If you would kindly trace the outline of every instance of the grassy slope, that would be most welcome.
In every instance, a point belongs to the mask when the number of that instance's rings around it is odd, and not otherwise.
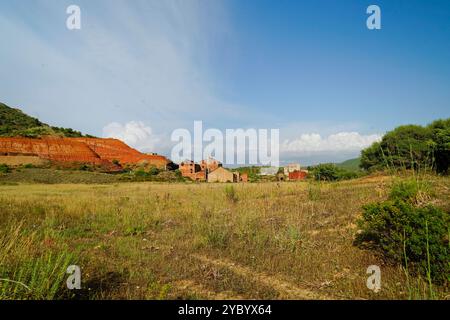
[[[13,170],[9,173],[5,174],[0,174],[0,184],[29,183],[56,184],[63,184],[84,183],[93,184],[114,183],[120,181],[120,176],[110,174],[93,172],[72,170],[62,170],[38,168],[22,168]]]
[[[18,109],[12,108],[0,102],[0,136],[10,137],[14,136],[37,137],[47,135],[51,135],[69,137],[82,137],[83,135],[79,132],[72,129],[53,127],[41,122],[37,119],[30,116]]]
[[[45,126],[38,119],[28,116],[18,109],[11,108],[0,102],[0,135],[2,136],[12,134],[15,132],[31,128]]]
[[[144,177],[136,176],[131,173],[113,174],[76,170],[61,170],[50,168],[22,168],[11,169],[9,173],[0,173],[0,185],[9,185],[29,183],[52,184],[102,184],[138,181],[179,182],[180,178],[173,172],[161,172],[156,175],[152,175]]]
[[[41,287],[47,282],[34,281],[31,270],[40,261],[34,258],[52,256],[51,269],[65,274],[66,263],[79,265],[82,269],[83,289],[77,294],[86,298],[132,298],[136,299],[179,298],[219,298],[282,299],[323,298],[404,299],[408,298],[404,272],[397,267],[385,264],[381,258],[371,252],[355,248],[352,243],[356,229],[355,222],[360,215],[363,204],[386,198],[389,182],[388,177],[373,177],[331,184],[286,183],[244,184],[234,185],[239,201],[228,201],[224,184],[170,184],[135,183],[112,185],[38,185],[0,186],[0,242],[6,244],[0,254],[0,265],[5,266],[0,277],[16,279],[19,271],[23,270],[20,280],[28,284],[34,283],[35,292],[48,292]],[[367,267],[374,264],[382,267],[382,290],[376,295],[366,288]],[[430,182],[435,186],[438,205],[448,204],[450,185],[450,178],[432,178]],[[60,290],[53,290],[52,297],[64,297],[68,291],[64,289],[65,281],[59,280]],[[19,288],[15,297],[35,296]],[[442,298],[446,294],[443,288],[434,288]],[[7,284],[0,282],[0,294]],[[8,251],[8,243],[14,243]]]
[[[351,171],[359,171],[361,170],[359,166],[361,161],[361,159],[360,158],[356,158],[354,159],[350,159],[340,163],[336,164],[338,167]]]

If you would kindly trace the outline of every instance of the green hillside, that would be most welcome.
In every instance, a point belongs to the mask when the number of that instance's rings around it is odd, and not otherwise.
[[[35,138],[43,136],[79,137],[85,136],[81,132],[68,128],[53,127],[41,122],[37,119],[30,116],[15,108],[12,108],[0,102],[0,136],[5,137],[9,137],[18,136]]]
[[[341,163],[336,164],[337,167],[348,170],[353,171],[359,171],[361,170],[360,167],[361,158],[357,158],[353,159],[350,159],[345,161]]]

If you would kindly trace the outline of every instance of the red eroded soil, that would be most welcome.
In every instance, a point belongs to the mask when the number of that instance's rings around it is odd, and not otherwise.
[[[102,166],[111,171],[115,171],[120,169],[120,165],[135,164],[144,162],[148,164],[163,168],[169,163],[168,159],[162,156],[144,154],[130,147],[121,141],[114,139],[86,138],[65,138],[48,137],[39,139],[25,138],[0,138],[0,155],[15,156],[22,155],[36,156],[48,160],[60,163],[82,163]],[[114,160],[119,161],[119,165]]]

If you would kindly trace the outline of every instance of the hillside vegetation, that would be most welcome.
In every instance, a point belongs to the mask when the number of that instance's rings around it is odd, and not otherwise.
[[[39,120],[24,113],[18,109],[12,108],[0,102],[0,137],[18,137],[16,136],[35,138],[43,136],[79,137],[85,136],[81,132],[68,128],[63,128],[51,126],[41,122]]]
[[[436,120],[427,126],[411,125],[400,126],[384,135],[381,142],[377,142],[368,148],[362,151],[361,158],[361,167],[369,171],[382,170],[387,168],[392,169],[396,169],[433,170],[439,173],[445,174],[449,172],[450,156],[450,118],[442,120]]]
[[[339,163],[336,164],[337,167],[340,168],[351,171],[359,171],[361,170],[360,166],[361,162],[361,158],[358,157],[358,158],[346,160],[346,161]]]

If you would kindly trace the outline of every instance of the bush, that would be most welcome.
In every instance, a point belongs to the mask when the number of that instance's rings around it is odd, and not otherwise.
[[[155,176],[159,174],[160,172],[160,170],[156,167],[151,167],[149,171],[149,174],[153,176]]]
[[[229,201],[234,203],[238,201],[238,197],[237,197],[235,189],[232,185],[228,185],[227,187],[226,185],[225,192],[226,196]]]
[[[79,170],[82,171],[89,171],[89,166],[86,164],[82,164],[81,166],[80,164]]]
[[[4,164],[0,164],[0,172],[1,174],[5,174],[11,172],[11,170],[8,165]]]
[[[312,169],[312,173],[315,179],[315,180],[322,181],[333,181],[338,180],[339,177],[338,172],[338,168],[336,165],[332,164],[320,164],[318,165]]]
[[[315,180],[320,181],[331,181],[346,180],[356,178],[360,176],[360,174],[356,172],[347,170],[339,167],[334,164],[328,163],[330,164],[320,164],[316,166],[311,168],[311,172]]]
[[[149,177],[149,173],[148,173],[142,169],[137,169],[139,170],[134,171],[134,176],[138,178],[145,178]]]
[[[429,183],[411,178],[413,179],[398,181],[393,183],[389,196],[389,199],[394,200],[398,199],[410,203],[414,205],[419,205],[428,201],[433,194],[432,188]]]
[[[361,168],[371,171],[386,169],[402,169],[427,170],[432,169],[439,173],[445,174],[449,172],[450,156],[450,118],[446,119],[438,120],[425,127],[414,125],[407,125],[398,127],[392,131],[385,134],[380,142],[376,142],[361,152]]]
[[[321,196],[321,188],[320,184],[313,183],[309,183],[308,186],[308,196],[309,200],[313,201],[320,200]]]
[[[360,245],[366,244],[384,254],[387,259],[404,265],[428,277],[436,283],[441,283],[450,280],[450,262],[449,239],[449,213],[430,205],[425,207],[415,207],[412,202],[399,198],[404,197],[410,199],[415,193],[411,186],[403,184],[399,189],[394,189],[391,194],[392,199],[381,203],[370,204],[363,207],[363,217],[358,223],[362,232],[356,237],[356,243]]]

